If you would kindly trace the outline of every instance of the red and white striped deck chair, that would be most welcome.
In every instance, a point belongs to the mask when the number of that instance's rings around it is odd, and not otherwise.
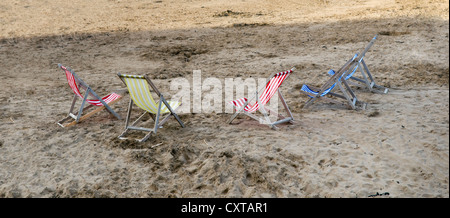
[[[108,112],[109,112],[119,119],[122,118],[109,106],[116,102],[122,97],[120,94],[113,92],[101,98],[84,82],[69,68],[58,64],[58,67],[62,69],[65,73],[68,83],[74,93],[72,104],[70,108],[68,116],[57,122],[57,124],[63,127],[67,127],[75,124],[79,122],[106,108]],[[81,105],[78,111],[74,113],[73,111],[78,98],[82,99]],[[83,111],[94,106],[97,108],[82,116]],[[84,97],[80,91],[80,87],[85,90]],[[72,122],[63,124],[69,120],[72,120]],[[86,102],[90,104],[84,108]],[[91,98],[87,99],[89,95]]]
[[[294,120],[290,110],[283,97],[279,88],[286,79],[295,69],[295,67],[290,70],[273,74],[269,77],[269,81],[267,83],[262,93],[258,98],[258,92],[256,92],[255,96],[249,100],[245,98],[238,99],[230,102],[229,103],[235,106],[236,112],[232,116],[228,122],[230,124],[239,114],[243,114],[248,116],[254,119],[259,121],[260,123],[269,125],[273,129],[277,129],[276,125],[288,122],[292,123]],[[279,97],[286,111],[288,117],[285,117],[268,108],[266,105],[275,93],[278,92]],[[267,111],[276,114],[278,118],[281,118],[281,120],[271,121],[268,115]],[[257,111],[260,111],[264,117],[259,117],[252,113]],[[250,102],[254,99],[256,99],[256,102],[252,104]]]

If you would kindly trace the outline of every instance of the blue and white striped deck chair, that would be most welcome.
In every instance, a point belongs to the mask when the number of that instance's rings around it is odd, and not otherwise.
[[[171,117],[173,116],[184,129],[184,124],[175,112],[178,107],[182,104],[176,101],[167,101],[147,76],[120,74],[118,72],[118,76],[127,87],[130,95],[130,100],[126,120],[124,132],[120,134],[119,139],[124,139],[125,134],[130,130],[133,130],[149,132],[141,139],[137,141],[144,142],[150,137],[152,133],[156,134],[158,129]],[[143,117],[147,112],[154,121],[154,128],[147,128],[136,126],[136,125]],[[145,112],[137,118],[130,126],[129,122],[133,103],[135,104]],[[155,102],[151,94],[150,87],[159,98],[159,102]],[[169,113],[161,121],[160,120],[160,115]]]
[[[346,105],[354,109],[360,108],[365,110],[367,103],[363,102],[358,99],[353,91],[347,83],[346,80],[352,76],[356,70],[357,63],[356,61],[358,53],[344,65],[338,72],[334,72],[334,70],[331,70],[327,73],[332,75],[330,79],[320,88],[304,84],[301,88],[300,92],[307,95],[311,98],[305,103],[304,108],[310,106],[315,100],[319,98],[333,103],[342,105]],[[337,86],[342,93],[341,95],[336,92],[331,91]],[[333,96],[345,100],[344,102],[340,102],[330,97]],[[350,72],[351,68],[353,70]]]
[[[349,84],[364,88],[364,87],[369,89],[370,91],[380,93],[386,94],[389,90],[389,89],[380,85],[376,84],[376,83],[367,66],[364,60],[364,56],[362,56],[359,60],[357,65],[354,69],[352,73],[346,76],[346,80],[350,79],[354,81],[356,81],[356,83],[354,82],[348,81]],[[362,77],[362,78],[355,77],[354,74],[358,68],[361,73]],[[334,75],[334,71],[329,71],[328,74],[333,75]],[[372,40],[372,42],[376,40],[378,35],[376,35]],[[371,44],[367,45],[371,47]]]
[[[311,88],[308,85],[304,84],[301,89],[303,91],[310,97],[313,97],[319,93],[315,91]],[[336,83],[333,83],[331,87],[327,88],[321,95],[322,97],[326,95],[331,92],[331,91],[336,85]],[[357,66],[356,66],[351,73],[345,76],[345,80],[347,80],[352,77],[352,75],[356,72]],[[332,76],[336,73],[333,69],[330,69],[328,72],[329,75]],[[358,55],[358,53],[354,55],[354,57],[350,60],[353,61]],[[307,94],[309,93],[313,94],[311,95]],[[339,78],[340,79],[341,79],[343,75]]]

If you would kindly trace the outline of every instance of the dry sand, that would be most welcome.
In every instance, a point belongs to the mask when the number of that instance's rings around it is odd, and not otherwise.
[[[270,1],[250,0],[207,1],[193,0],[145,0],[50,1],[10,0],[0,2],[0,179],[0,197],[278,197],[300,197],[368,198],[377,193],[390,193],[378,197],[401,198],[449,198],[449,0],[348,0],[274,0]],[[272,73],[296,67],[297,71],[282,85],[281,89],[296,121],[294,125],[281,125],[277,132],[241,116],[233,125],[225,124],[231,113],[188,113],[180,115],[187,128],[180,128],[173,119],[146,143],[116,139],[124,127],[124,120],[117,120],[104,111],[75,126],[64,129],[55,124],[68,112],[72,94],[62,71],[57,68],[57,62],[69,66],[101,95],[124,87],[115,73],[126,72],[149,75],[168,98],[176,93],[169,90],[171,80],[182,77],[192,80],[192,70],[202,70],[202,78],[265,78]],[[319,102],[310,109],[302,108],[308,97],[300,94],[301,84],[321,85],[327,80],[326,71],[338,68],[357,51],[361,51],[376,33],[379,37],[365,59],[378,84],[391,88],[389,94],[378,94],[356,89],[358,97],[369,104],[367,110],[351,110]],[[125,118],[129,96],[112,106],[121,116]]]

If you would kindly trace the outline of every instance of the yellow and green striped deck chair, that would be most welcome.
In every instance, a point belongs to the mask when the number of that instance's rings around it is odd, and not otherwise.
[[[119,137],[121,139],[126,139],[125,136],[129,130],[145,131],[149,133],[139,140],[141,142],[146,141],[150,137],[152,133],[156,134],[158,130],[172,115],[184,129],[185,125],[174,111],[182,104],[176,101],[166,101],[162,94],[158,90],[156,87],[147,76],[120,74],[118,72],[118,76],[127,87],[130,95],[130,100],[126,119],[125,130]],[[153,129],[136,126],[136,125],[142,118],[147,112],[155,123]],[[129,122],[133,103],[146,112],[141,115],[130,125]],[[159,98],[159,102],[155,102],[150,91],[150,87],[154,91]],[[160,121],[160,115],[169,113],[169,114]]]

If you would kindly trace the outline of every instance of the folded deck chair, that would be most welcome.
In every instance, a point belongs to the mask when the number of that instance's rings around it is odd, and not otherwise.
[[[364,60],[364,56],[362,56],[358,62],[357,66],[353,69],[352,73],[346,76],[346,80],[350,79],[357,82],[348,81],[349,84],[354,85],[360,87],[367,88],[371,91],[373,92],[382,93],[386,94],[387,93],[389,89],[380,85],[376,84],[376,83],[367,66]],[[362,78],[359,78],[354,75],[353,75],[356,71],[358,68],[361,72]],[[368,47],[372,45],[374,41],[376,40],[378,35],[376,35],[372,40],[373,42],[369,43]],[[328,73],[331,75],[334,75],[334,71],[331,69]]]
[[[158,129],[171,117],[173,116],[184,129],[184,124],[175,112],[175,111],[182,103],[175,101],[167,101],[147,76],[131,75],[122,74],[118,73],[118,76],[127,87],[130,95],[131,96],[128,109],[125,126],[125,130],[119,135],[119,139],[127,139],[124,137],[129,130],[133,130],[149,132],[141,139],[137,141],[144,142],[150,137],[152,133],[156,134]],[[147,128],[136,126],[136,125],[143,117],[147,112],[154,121],[154,128]],[[129,126],[130,117],[133,103],[145,111]],[[159,103],[155,102],[150,91],[150,87],[154,91],[159,98]],[[168,113],[169,114],[160,121],[160,115]]]
[[[259,121],[260,123],[269,125],[273,129],[277,129],[276,125],[283,123],[290,122],[292,123],[294,119],[283,97],[279,88],[283,82],[295,69],[295,67],[290,70],[278,73],[271,75],[262,92],[262,93],[258,98],[258,92],[256,92],[254,97],[249,100],[245,98],[238,99],[230,102],[229,103],[235,106],[236,111],[228,121],[229,125],[240,113],[246,115],[254,119]],[[269,101],[275,93],[277,91],[279,96],[288,116],[287,118],[277,113],[265,106]],[[282,120],[271,121],[266,110],[277,115]],[[262,113],[263,117],[259,117],[253,114],[256,110]],[[253,104],[249,103],[254,99],[257,101]]]
[[[57,124],[63,127],[71,126],[85,119],[102,110],[106,108],[108,112],[114,115],[116,118],[121,119],[120,117],[110,106],[116,102],[122,97],[120,94],[113,92],[101,98],[83,81],[69,68],[58,64],[58,67],[62,69],[65,73],[68,83],[74,93],[74,95],[68,116],[57,122]],[[74,113],[75,104],[78,98],[82,99],[81,105],[79,109]],[[83,112],[92,107],[98,107],[83,115],[82,116]],[[86,91],[85,92],[84,97],[81,93],[79,87]],[[86,102],[90,104],[84,108]],[[73,120],[67,124],[66,122],[70,120]]]
[[[318,99],[322,99],[332,103],[347,106],[353,109],[366,109],[367,103],[359,100],[347,82],[348,79],[355,73],[359,58],[362,57],[361,54],[357,54],[351,59],[340,69],[336,72],[330,70],[328,74],[332,75],[330,79],[323,85],[320,88],[304,84],[302,86],[300,92],[309,96],[311,98],[305,103],[304,108],[306,108],[313,104],[314,101]],[[338,91],[334,91],[335,87],[339,87]],[[337,93],[339,91],[342,93]]]

